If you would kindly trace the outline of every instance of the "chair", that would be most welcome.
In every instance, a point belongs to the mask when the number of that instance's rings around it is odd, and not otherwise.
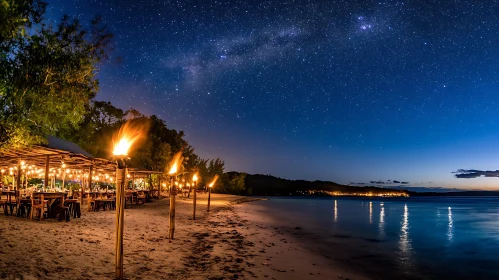
[[[99,211],[101,207],[104,212],[106,210],[106,206],[105,199],[101,198],[96,198],[94,204],[95,202],[94,211]]]
[[[88,211],[95,211],[96,209],[95,210],[96,205],[96,202],[93,196],[89,193],[87,200],[88,206]]]
[[[138,205],[141,200],[144,205],[146,202],[146,194],[145,196],[144,192],[138,192],[137,199],[137,203]]]
[[[12,195],[9,196],[9,198],[6,203],[7,205],[10,209],[10,215],[13,215],[14,211],[15,208],[16,210],[16,214],[18,214],[20,199],[20,192],[19,190],[15,190],[14,195],[14,201],[12,201]]]
[[[18,210],[17,215],[19,217],[24,217],[29,218],[29,214],[32,206],[30,196],[28,196],[25,198],[20,200],[20,202],[18,206]]]
[[[131,206],[132,206],[134,201],[133,196],[133,194],[129,192],[125,193],[125,207],[126,209],[129,201],[130,205]]]
[[[48,206],[47,203],[49,202],[46,200],[44,200],[44,195],[42,194],[41,193],[38,200],[36,200],[34,199],[34,195],[31,196],[31,204],[30,219],[33,219],[33,213],[36,211],[38,214],[39,220],[42,220],[45,212],[45,206],[49,207]]]
[[[158,190],[154,190],[150,191],[152,192],[152,197],[155,199],[160,199],[160,193],[159,188]]]
[[[68,222],[70,221],[70,217],[71,215],[69,209],[71,207],[65,206],[59,208],[58,220],[59,222],[63,220],[66,220],[64,221]]]
[[[74,208],[73,212],[74,211],[73,215],[75,215],[72,217],[77,218],[75,217],[80,218],[81,216],[81,208],[80,204],[81,205],[79,201],[78,201],[74,204]]]
[[[3,207],[4,211],[4,214],[7,215],[8,215],[7,206],[7,199],[3,199],[2,196],[1,189],[0,191],[0,206]]]
[[[107,198],[107,202],[108,200],[110,210],[112,210],[116,209],[116,199],[114,194],[108,194]]]

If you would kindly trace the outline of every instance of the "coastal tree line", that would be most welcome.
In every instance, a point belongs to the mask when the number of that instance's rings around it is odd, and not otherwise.
[[[100,65],[110,59],[111,45],[113,35],[109,33],[100,17],[96,17],[85,27],[76,19],[64,16],[56,26],[46,24],[44,17],[47,4],[40,0],[0,0],[0,148],[15,148],[46,143],[46,135],[52,135],[76,143],[96,157],[109,158],[111,154],[110,140],[125,121],[147,121],[150,129],[139,147],[130,154],[132,167],[163,172],[175,153],[182,151],[183,160],[182,172],[198,171],[200,175],[200,185],[206,184],[215,174],[224,175],[224,161],[220,159],[203,159],[196,154],[193,147],[185,140],[184,133],[167,127],[165,121],[154,115],[146,116],[134,109],[123,110],[114,106],[109,102],[97,101],[95,97],[99,90],[97,75]]]
[[[219,187],[219,192],[242,195],[259,196],[336,196],[340,195],[353,196],[378,196],[382,195],[399,196],[407,196],[409,192],[402,190],[396,190],[372,186],[360,187],[344,185],[333,182],[325,181],[289,180],[269,175],[255,174],[250,174],[238,172],[227,172],[225,175],[226,182]]]

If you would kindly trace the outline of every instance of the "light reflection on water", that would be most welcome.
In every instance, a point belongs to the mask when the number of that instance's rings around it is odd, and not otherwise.
[[[337,200],[334,200],[334,222],[337,222],[338,216],[338,209]]]
[[[399,249],[401,253],[401,259],[400,257],[401,263],[405,266],[410,266],[412,261],[411,254],[411,242],[409,238],[409,210],[407,204],[404,205],[404,209],[403,218],[401,224],[400,234]]]
[[[473,199],[459,198],[442,198],[422,199],[381,200],[340,199],[334,200],[334,211],[335,231],[342,234],[367,240],[377,239],[379,243],[369,245],[390,252],[396,252],[396,260],[400,269],[409,275],[421,273],[425,275],[439,275],[438,277],[430,276],[429,279],[447,279],[447,275],[452,275],[453,279],[471,279],[475,272],[486,276],[479,279],[499,279],[499,272],[494,269],[499,260],[499,255],[494,254],[494,249],[499,251],[499,197],[485,205],[479,201],[474,204]],[[365,217],[369,215],[369,223]]]
[[[452,211],[451,207],[448,207],[448,226],[447,237],[449,242],[452,242],[453,236],[453,226]]]
[[[382,201],[380,204],[380,213],[379,224],[378,229],[379,227],[379,233],[380,239],[383,239],[385,234],[384,231],[384,223],[385,215],[384,204]]]
[[[372,216],[372,202],[369,202],[369,223],[371,224],[373,223]]]
[[[360,262],[363,269],[370,265],[388,273],[392,271],[403,272],[403,277],[390,279],[450,279],[457,280],[480,279],[499,279],[499,253],[499,198],[434,197],[428,198],[413,197],[406,199],[368,198],[275,198],[260,203],[271,206],[265,214],[278,216],[277,221],[294,227],[299,226],[317,234],[316,242],[325,250],[331,250],[331,257],[335,254],[338,242],[344,244],[354,256],[373,256]],[[374,279],[388,279],[381,276]]]

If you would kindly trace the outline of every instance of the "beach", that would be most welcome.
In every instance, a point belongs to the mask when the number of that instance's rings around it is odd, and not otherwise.
[[[127,279],[351,279],[369,279],[353,271],[348,270],[326,256],[318,254],[312,250],[299,225],[277,226],[273,217],[258,215],[252,206],[253,198],[228,195],[212,194],[211,211],[207,212],[207,194],[199,194],[196,220],[192,220],[192,199],[177,197],[175,239],[167,239],[169,199],[163,199],[142,205],[135,205],[125,211],[124,254],[124,274]],[[66,223],[51,219],[40,221],[0,215],[0,238],[2,242],[0,249],[0,278],[15,279],[107,279],[114,278],[115,212],[109,211],[84,212],[81,217]]]

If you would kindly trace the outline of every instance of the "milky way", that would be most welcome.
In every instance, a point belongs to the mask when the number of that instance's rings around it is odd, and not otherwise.
[[[49,1],[49,17],[54,21],[66,12],[87,22],[95,13],[103,15],[111,32],[115,34],[113,59],[101,67],[99,78],[102,87],[97,99],[110,101],[123,108],[134,107],[145,113],[159,115],[170,127],[186,131],[188,140],[202,156],[224,158],[227,169],[274,175],[287,178],[332,180],[344,183],[396,180],[407,181],[416,186],[459,186],[489,187],[496,184],[493,178],[465,180],[455,178],[452,172],[462,168],[497,169],[499,164],[499,123],[498,64],[499,56],[499,6],[497,1],[369,1],[64,1]]]

